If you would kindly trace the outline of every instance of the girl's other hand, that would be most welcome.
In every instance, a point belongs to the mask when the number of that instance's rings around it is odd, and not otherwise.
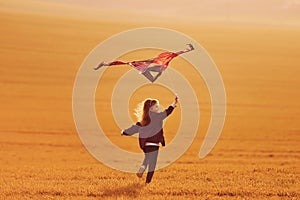
[[[190,43],[186,45],[189,47],[187,49],[190,51],[194,50],[194,48],[192,44]]]

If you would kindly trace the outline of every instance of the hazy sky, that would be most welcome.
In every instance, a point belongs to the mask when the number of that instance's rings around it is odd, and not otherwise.
[[[185,23],[201,22],[205,21],[210,22],[217,22],[263,24],[282,25],[293,25],[300,26],[300,0],[151,0],[112,0],[110,1],[98,0],[16,0],[2,1],[0,9],[14,11],[42,13],[49,14],[63,15],[87,18],[119,20],[152,22],[163,21],[173,21],[181,23]]]

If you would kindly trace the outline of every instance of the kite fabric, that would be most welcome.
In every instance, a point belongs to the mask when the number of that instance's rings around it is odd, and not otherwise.
[[[154,64],[161,65],[160,70],[160,71],[164,71],[168,66],[168,65],[171,60],[179,55],[178,53],[170,52],[164,52],[160,54],[156,57],[157,58],[147,60],[139,61],[126,62],[120,61],[115,61],[105,64],[107,63],[100,63],[99,67],[100,66],[102,65],[106,66],[119,65],[127,64],[133,67],[142,73],[152,64]]]
[[[129,65],[136,69],[137,70],[142,74],[150,81],[153,83],[162,73],[168,66],[170,61],[174,58],[181,54],[194,50],[194,48],[192,44],[187,44],[188,47],[181,51],[177,52],[165,52],[161,53],[156,57],[152,59],[136,61],[127,62],[119,61],[115,61],[107,63],[103,62],[99,63],[99,65],[95,68],[93,69],[97,70],[103,66],[124,65],[124,64]],[[149,72],[158,72],[156,76],[154,76]]]

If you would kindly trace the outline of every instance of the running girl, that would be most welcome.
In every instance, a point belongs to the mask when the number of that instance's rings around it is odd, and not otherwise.
[[[129,136],[139,132],[139,144],[145,155],[144,160],[140,168],[137,173],[137,177],[141,178],[148,165],[148,171],[146,179],[146,184],[150,183],[152,179],[155,169],[157,161],[158,151],[160,145],[158,144],[161,143],[165,147],[165,142],[163,132],[163,121],[167,116],[171,114],[176,105],[178,101],[177,95],[174,102],[163,112],[159,112],[159,101],[152,99],[147,99],[143,102],[142,107],[142,112],[139,112],[139,108],[137,114],[139,118],[139,122],[127,129],[121,131],[122,135],[126,135]]]

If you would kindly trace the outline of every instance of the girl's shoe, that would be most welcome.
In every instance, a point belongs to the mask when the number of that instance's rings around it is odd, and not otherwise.
[[[137,173],[135,174],[140,178],[142,178],[142,176],[145,170],[145,166],[143,164],[139,169]]]
[[[97,70],[106,64],[104,62],[100,62],[102,63],[99,63],[97,67],[94,68],[94,70]]]

